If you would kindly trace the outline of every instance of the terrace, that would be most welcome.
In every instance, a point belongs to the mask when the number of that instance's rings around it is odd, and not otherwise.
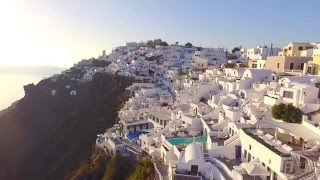
[[[243,129],[246,134],[252,138],[256,140],[262,144],[266,147],[282,157],[290,157],[291,155],[291,151],[299,151],[303,150],[303,141],[301,141],[301,139],[297,140],[292,136],[290,134],[286,134],[278,132],[276,129],[270,128],[262,128],[258,129],[252,128],[245,128],[247,129]]]

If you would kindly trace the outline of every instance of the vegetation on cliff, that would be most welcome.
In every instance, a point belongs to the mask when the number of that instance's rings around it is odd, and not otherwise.
[[[149,157],[145,157],[141,159],[135,164],[133,173],[130,175],[128,179],[131,180],[145,179],[146,180],[154,180],[155,178],[155,171],[154,166],[150,158]]]
[[[155,176],[155,172],[153,163],[149,157],[144,157],[136,161],[135,159],[128,157],[124,157],[118,154],[118,155],[111,157],[107,155],[101,150],[95,149],[89,160],[85,161],[80,165],[78,169],[74,171],[67,175],[66,179],[77,180],[81,180],[85,179],[90,180],[127,180],[125,179],[132,180],[138,180],[142,179],[149,180],[154,180]]]

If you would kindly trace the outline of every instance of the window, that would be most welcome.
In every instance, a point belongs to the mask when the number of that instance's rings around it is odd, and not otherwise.
[[[298,46],[298,50],[303,50],[303,47],[300,46],[299,48]]]
[[[291,163],[289,162],[285,162],[285,173],[290,173],[291,169]]]
[[[289,50],[293,49],[291,48],[293,47],[289,47]]]
[[[249,145],[249,149],[250,151],[252,146],[250,145]]]
[[[271,159],[269,159],[269,164],[271,164]]]
[[[283,97],[284,97],[288,98],[293,99],[293,92],[289,91],[283,91]]]
[[[277,63],[277,67],[279,70],[280,64],[280,63]]]
[[[246,160],[247,156],[247,152],[248,151],[244,150],[244,157]]]

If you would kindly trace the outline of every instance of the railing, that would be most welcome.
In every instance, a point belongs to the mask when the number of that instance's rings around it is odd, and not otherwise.
[[[312,177],[314,177],[315,173],[314,175],[315,171],[314,168],[310,168],[312,169],[306,169],[295,174],[294,173],[294,177],[293,177],[289,180],[293,180],[306,179]]]
[[[239,134],[237,134],[231,137],[225,141],[224,142],[224,146],[228,145],[229,144],[239,138]]]
[[[106,154],[111,155],[113,155],[109,153],[101,144],[97,142],[97,139],[96,141],[96,147],[97,147],[104,151]]]
[[[302,70],[287,69],[284,69],[284,72],[297,72],[302,73],[304,71]]]
[[[210,155],[210,160],[218,167],[224,171],[229,177],[224,177],[227,178],[231,178],[232,176],[232,171],[223,163],[217,159],[211,156]]]

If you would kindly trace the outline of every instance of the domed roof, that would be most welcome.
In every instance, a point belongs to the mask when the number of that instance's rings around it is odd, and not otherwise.
[[[203,125],[200,118],[195,118],[197,119],[193,119],[191,124],[189,128],[192,130],[197,131],[202,131],[203,129]]]
[[[191,160],[205,161],[204,160],[204,156],[202,151],[200,145],[194,142],[190,144],[186,147],[185,152],[185,161],[187,162]]]

